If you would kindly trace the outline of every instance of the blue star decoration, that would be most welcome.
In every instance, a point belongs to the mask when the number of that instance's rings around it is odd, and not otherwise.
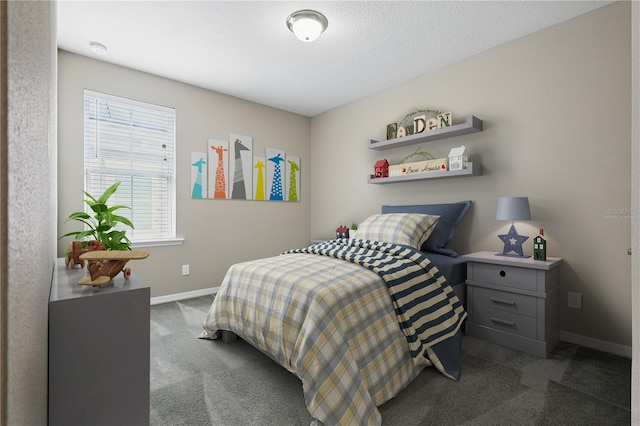
[[[517,232],[513,223],[512,224],[509,231],[507,234],[498,235],[503,242],[504,243],[504,247],[502,255],[508,256],[521,257],[525,257],[523,254],[522,244],[530,237],[519,235]],[[517,254],[508,254],[512,251]]]

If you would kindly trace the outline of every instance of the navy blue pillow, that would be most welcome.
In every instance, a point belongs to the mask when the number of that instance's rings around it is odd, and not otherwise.
[[[445,204],[413,205],[397,206],[382,205],[381,213],[385,214],[390,213],[417,213],[433,215],[439,215],[440,218],[436,224],[435,229],[431,235],[421,247],[421,251],[427,251],[447,255],[453,257],[459,256],[455,251],[446,247],[452,239],[454,235],[455,229],[462,219],[469,208],[471,204],[470,200],[453,203]]]

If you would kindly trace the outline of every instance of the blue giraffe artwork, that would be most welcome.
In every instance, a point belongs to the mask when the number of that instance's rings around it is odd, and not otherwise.
[[[285,160],[285,152],[277,149],[267,148],[266,152],[268,161],[267,172],[267,180],[269,187],[269,200],[278,201],[284,200],[283,193],[283,175],[281,165]]]
[[[205,176],[207,174],[206,167],[207,163],[204,158],[207,158],[207,154],[203,152],[191,152],[191,189],[192,187],[191,198],[198,198],[196,199],[206,198],[207,190],[207,180],[203,178],[203,172]]]

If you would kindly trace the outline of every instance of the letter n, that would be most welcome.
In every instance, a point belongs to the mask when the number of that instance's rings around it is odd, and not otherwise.
[[[437,127],[440,128],[448,127],[452,125],[452,114],[453,113],[449,112],[448,113],[444,113],[437,115],[437,119],[438,123]]]

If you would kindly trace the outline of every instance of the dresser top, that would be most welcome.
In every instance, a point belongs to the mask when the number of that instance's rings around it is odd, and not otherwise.
[[[121,272],[111,280],[111,282],[100,287],[94,287],[90,285],[78,285],[78,280],[88,274],[87,268],[79,269],[68,269],[64,263],[64,259],[59,258],[56,262],[53,272],[50,296],[50,302],[87,297],[98,296],[119,292],[146,288],[150,287],[133,275],[127,281]]]
[[[469,261],[471,261],[501,265],[527,268],[532,269],[549,270],[559,266],[564,259],[555,257],[547,257],[546,261],[536,260],[532,257],[524,258],[509,256],[505,256],[500,253],[485,251],[478,252],[462,255],[461,257]]]

